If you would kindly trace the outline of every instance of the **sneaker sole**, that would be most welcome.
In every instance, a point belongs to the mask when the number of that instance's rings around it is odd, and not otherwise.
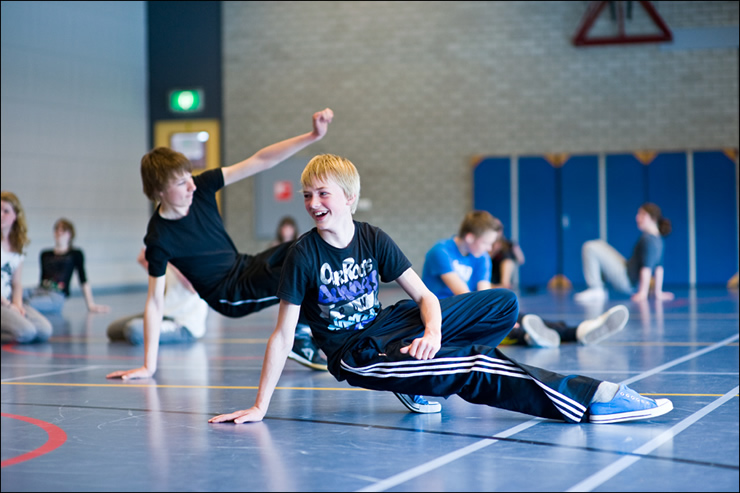
[[[625,326],[629,318],[629,311],[624,305],[620,305],[611,309],[607,312],[607,316],[604,323],[599,327],[588,333],[579,340],[580,344],[587,345],[596,344],[622,330]]]
[[[436,402],[430,401],[428,405],[421,405],[409,400],[404,394],[394,393],[394,394],[404,405],[408,409],[413,412],[423,414],[437,413],[441,412],[442,407],[440,403]]]
[[[291,350],[292,351],[288,354],[288,358],[293,360],[305,366],[318,371],[328,371],[328,366],[325,364],[318,364],[311,361],[307,359],[295,352]]]
[[[576,293],[574,296],[574,301],[579,303],[588,304],[602,302],[608,300],[608,293],[605,292],[603,295],[599,294],[590,294],[582,296],[579,296],[580,293]]]
[[[559,334],[555,330],[548,328],[540,318],[532,315],[525,315],[522,319],[522,328],[530,337],[537,347],[550,348],[558,347],[561,341]]]
[[[607,424],[654,418],[655,417],[661,416],[669,412],[673,409],[673,403],[668,399],[654,399],[658,407],[642,410],[619,413],[600,415],[590,415],[589,422],[597,424]]]

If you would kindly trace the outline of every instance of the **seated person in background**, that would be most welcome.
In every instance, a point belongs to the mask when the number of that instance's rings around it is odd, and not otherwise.
[[[503,236],[503,226],[497,239],[493,244],[490,253],[492,265],[491,276],[491,282],[494,287],[500,287],[512,289],[512,281],[513,275],[517,268],[525,263],[525,257],[519,245]]]
[[[64,218],[60,218],[54,223],[54,230],[55,248],[43,250],[40,255],[41,275],[40,285],[35,288],[25,289],[24,296],[27,303],[42,313],[53,314],[61,313],[66,299],[70,294],[70,287],[72,276],[76,269],[79,281],[89,313],[102,313],[111,310],[108,306],[96,304],[93,299],[92,290],[87,280],[84,255],[81,249],[71,246],[75,236],[75,229],[72,222]]]
[[[275,237],[269,246],[276,246],[282,243],[295,241],[299,235],[296,221],[290,216],[285,216],[280,221],[277,228]]]
[[[502,222],[486,211],[471,211],[464,217],[457,235],[437,243],[427,252],[422,274],[422,279],[429,289],[440,299],[469,292],[495,288],[490,281],[491,269],[491,260],[488,253],[496,242],[503,229]],[[577,326],[570,326],[563,321],[545,321],[536,315],[520,313],[516,324],[501,344],[516,344],[537,347],[556,347],[562,342],[579,342],[583,344],[594,344],[619,331],[625,326],[629,317],[629,311],[622,304],[611,309],[597,318],[583,321]]]
[[[206,322],[209,311],[208,305],[197,293],[191,284],[179,270],[170,263],[166,266],[163,318],[160,333],[159,344],[190,342],[203,337],[206,331]],[[113,322],[107,327],[107,335],[111,341],[124,340],[134,345],[142,345],[144,341],[144,313],[124,317]],[[141,249],[137,262],[147,270],[148,266],[145,256],[145,248]]]
[[[650,289],[651,281],[654,275],[654,292],[656,300],[672,300],[675,294],[662,291],[664,275],[663,261],[664,245],[663,237],[669,234],[672,228],[670,220],[663,217],[660,207],[652,203],[644,203],[638,210],[635,218],[637,227],[641,234],[634,246],[631,257],[627,260],[614,248],[604,240],[591,240],[584,243],[582,249],[583,274],[589,288],[574,295],[574,300],[585,303],[604,300],[609,296],[603,281],[609,283],[617,291],[631,295],[631,301],[639,302],[647,300]]]
[[[51,336],[53,329],[51,322],[34,308],[23,302],[22,275],[22,270],[24,258],[24,248],[29,242],[24,211],[19,199],[13,192],[2,190],[0,203],[2,240],[0,259],[0,287],[2,303],[0,307],[1,331],[1,343],[22,343],[45,342]]]

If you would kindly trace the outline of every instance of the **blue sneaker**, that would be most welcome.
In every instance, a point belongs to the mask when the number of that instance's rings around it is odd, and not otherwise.
[[[667,413],[673,409],[673,403],[668,399],[658,399],[654,400],[650,398],[642,396],[625,385],[620,384],[618,392],[611,401],[604,403],[593,403],[589,406],[590,416],[589,421],[593,423],[607,424],[621,422],[636,420],[653,418]]]
[[[438,402],[428,401],[421,396],[417,395],[394,393],[394,394],[410,411],[418,413],[437,413],[441,412],[441,404]]]

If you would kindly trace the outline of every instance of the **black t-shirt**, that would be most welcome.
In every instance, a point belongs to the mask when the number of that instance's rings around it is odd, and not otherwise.
[[[199,294],[207,301],[217,296],[223,290],[221,285],[228,279],[238,275],[241,256],[226,231],[219,213],[215,193],[224,186],[223,172],[220,168],[206,171],[194,177],[196,190],[187,216],[172,221],[159,216],[159,206],[150,220],[145,238],[146,254],[149,275],[155,277],[163,276],[169,261],[185,275]]]
[[[74,248],[70,248],[65,254],[55,254],[53,250],[45,250],[40,254],[41,272],[41,286],[49,289],[53,289],[62,292],[67,298],[70,294],[70,285],[72,276],[75,270],[77,270],[80,285],[87,283],[86,273],[84,267],[84,255],[81,250]]]
[[[332,355],[339,354],[374,321],[382,309],[378,296],[380,282],[392,282],[411,267],[411,263],[391,238],[379,228],[366,223],[354,221],[355,234],[347,248],[338,249],[326,243],[315,228],[301,237],[290,250],[285,261],[277,294],[279,298],[302,307],[302,313],[312,330],[313,336],[332,362]]]

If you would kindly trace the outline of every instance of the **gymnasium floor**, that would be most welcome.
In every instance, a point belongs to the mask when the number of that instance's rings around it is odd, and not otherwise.
[[[578,373],[628,384],[645,395],[671,398],[675,407],[670,414],[648,421],[608,425],[570,425],[464,402],[456,396],[444,401],[441,415],[410,414],[392,394],[357,389],[335,381],[328,373],[315,372],[289,360],[264,422],[240,425],[206,423],[211,416],[248,407],[254,402],[264,348],[278,310],[274,307],[242,319],[227,319],[212,313],[206,338],[191,345],[161,346],[157,379],[126,382],[104,378],[112,370],[135,368],[143,363],[143,349],[105,340],[105,329],[110,320],[142,310],[145,292],[96,296],[96,302],[112,306],[109,314],[87,315],[82,297],[70,298],[50,343],[2,346],[2,491],[739,491],[738,380],[738,291],[704,289],[694,292],[676,290],[677,300],[641,307],[623,299],[606,301],[604,309],[623,301],[630,309],[630,320],[624,330],[598,346],[563,345],[556,350],[506,346],[503,351],[520,361],[567,374]],[[522,311],[576,323],[590,311],[572,301],[572,296],[543,292],[519,297]],[[386,305],[401,297],[398,288],[381,288],[381,299]]]

